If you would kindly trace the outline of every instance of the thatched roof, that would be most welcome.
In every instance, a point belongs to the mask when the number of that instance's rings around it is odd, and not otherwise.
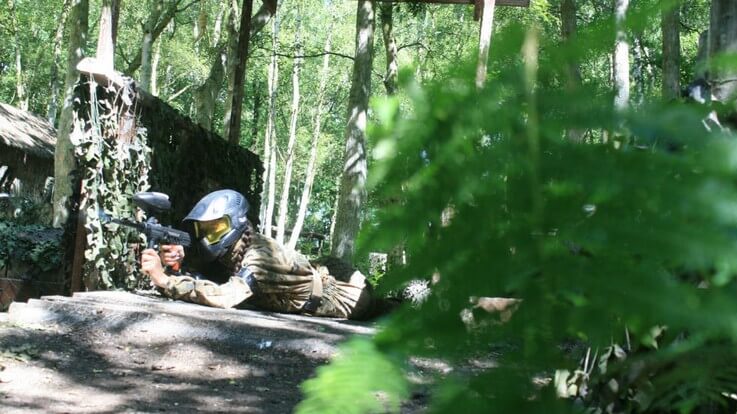
[[[53,158],[56,141],[56,131],[46,120],[31,113],[0,102],[0,146],[5,146],[18,149],[38,157],[45,158]]]

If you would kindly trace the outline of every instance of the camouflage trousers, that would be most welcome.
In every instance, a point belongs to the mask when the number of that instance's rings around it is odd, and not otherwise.
[[[200,280],[189,275],[177,276],[170,276],[167,285],[163,290],[164,295],[174,298],[204,305],[222,308],[229,308],[241,305],[250,305],[264,310],[288,313],[302,313],[318,316],[359,319],[364,318],[370,311],[372,300],[370,288],[360,271],[344,272],[338,279],[331,272],[329,266],[310,263],[303,255],[282,246],[272,239],[261,235],[251,235],[240,265],[241,271],[233,276],[224,284],[218,284],[208,280]]]

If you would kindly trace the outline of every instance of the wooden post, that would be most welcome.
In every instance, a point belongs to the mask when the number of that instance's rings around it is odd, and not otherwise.
[[[75,292],[82,291],[83,286],[82,281],[84,258],[86,247],[86,231],[84,226],[86,219],[85,211],[87,200],[87,195],[80,181],[80,202],[78,208],[75,229],[74,252],[71,272],[70,291],[71,295]]]
[[[479,54],[476,73],[476,84],[477,88],[481,88],[485,82],[487,74],[487,65],[489,52],[493,30],[493,20],[496,0],[476,0],[476,8],[477,12],[481,17],[481,22],[479,46]]]

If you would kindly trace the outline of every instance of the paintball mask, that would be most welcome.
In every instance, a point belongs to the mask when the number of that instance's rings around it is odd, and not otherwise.
[[[243,195],[233,190],[220,190],[211,193],[202,198],[193,208],[183,221],[193,226],[198,247],[205,260],[212,261],[222,256],[241,236],[247,227],[247,214],[249,207],[248,203]]]

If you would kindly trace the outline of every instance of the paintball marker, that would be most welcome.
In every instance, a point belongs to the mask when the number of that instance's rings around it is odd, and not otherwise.
[[[133,196],[134,203],[145,212],[148,218],[145,222],[138,222],[122,219],[116,219],[101,211],[99,215],[103,224],[113,223],[134,228],[141,233],[145,234],[149,248],[158,249],[161,244],[177,244],[188,248],[191,244],[191,239],[189,233],[166,226],[161,225],[158,221],[155,216],[165,212],[172,207],[167,194],[156,192],[139,192]]]

